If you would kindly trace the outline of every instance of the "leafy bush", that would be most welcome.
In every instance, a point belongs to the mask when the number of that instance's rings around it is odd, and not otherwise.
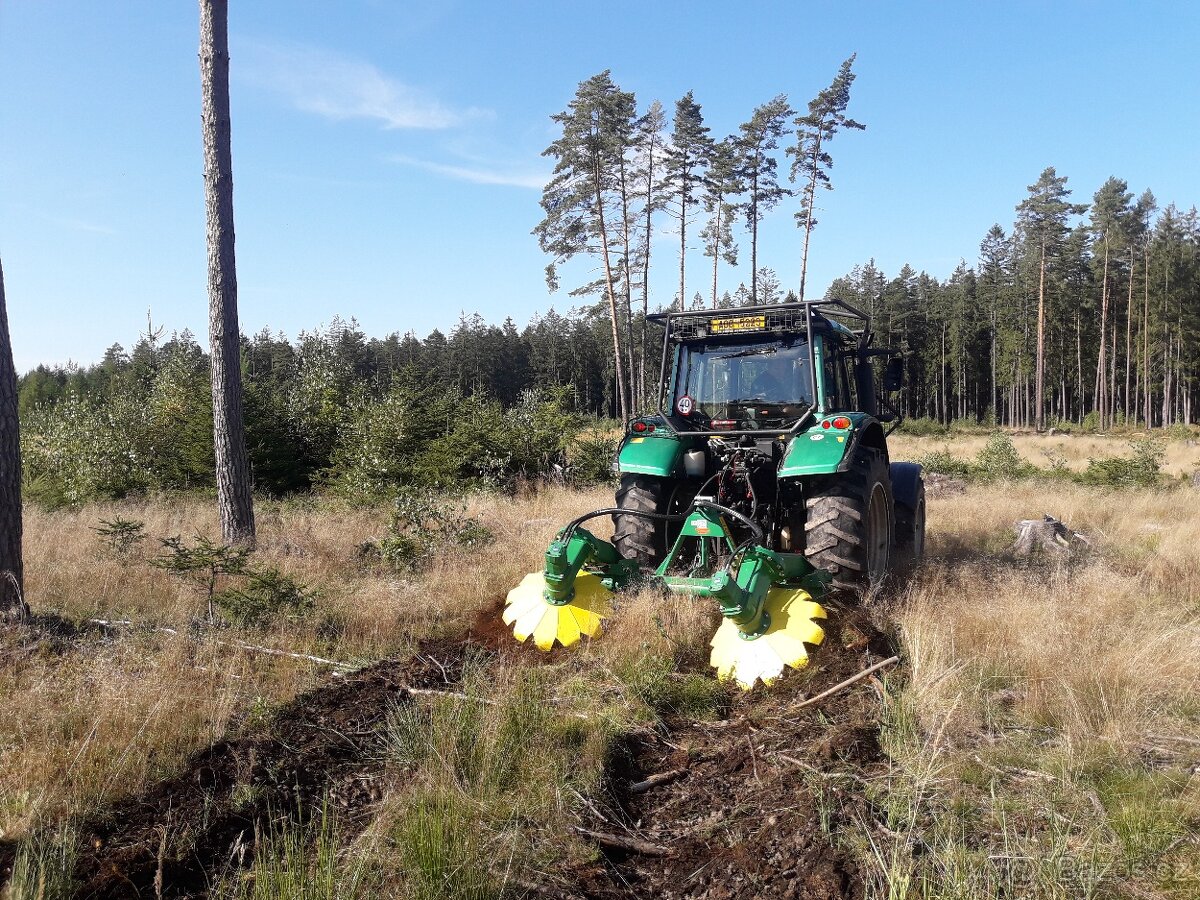
[[[615,439],[603,436],[595,437],[584,436],[575,441],[568,454],[568,480],[579,485],[606,484],[615,481],[613,466],[615,451]]]
[[[980,480],[991,481],[1016,479],[1036,474],[1037,468],[1023,459],[1017,450],[1010,436],[1002,432],[996,432],[991,435],[985,445],[977,455],[969,473]]]
[[[467,515],[465,500],[441,497],[431,491],[402,493],[393,500],[392,518],[387,535],[359,546],[359,558],[380,560],[395,569],[417,571],[446,549],[483,546],[495,539],[493,533],[475,518]]]
[[[971,463],[954,457],[948,448],[942,448],[941,450],[933,451],[918,460],[927,472],[956,477],[965,477],[971,475]]]
[[[1089,458],[1087,469],[1077,477],[1082,483],[1112,487],[1153,487],[1161,483],[1161,466],[1165,453],[1165,445],[1159,438],[1141,437],[1130,442],[1131,452],[1128,456],[1105,459]]]
[[[419,487],[474,486],[508,488],[521,479],[537,479],[565,469],[568,453],[587,420],[570,409],[569,394],[563,390],[549,394],[527,391],[515,406],[505,409],[498,401],[478,396],[467,397],[399,382],[380,399],[364,399],[351,414],[334,450],[325,481],[336,491],[355,500],[375,501],[403,490]]]
[[[906,435],[917,437],[945,435],[950,432],[950,427],[933,418],[908,418],[903,421],[901,428]]]

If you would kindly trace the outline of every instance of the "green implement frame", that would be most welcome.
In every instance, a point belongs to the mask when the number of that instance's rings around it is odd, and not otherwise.
[[[764,603],[771,587],[803,588],[815,601],[828,592],[829,574],[815,569],[802,554],[774,552],[763,545],[760,528],[741,514],[704,499],[695,500],[688,512],[678,517],[644,513],[644,517],[683,519],[683,526],[662,563],[652,572],[643,569],[634,561],[622,558],[614,546],[581,526],[584,521],[617,511],[612,509],[598,510],[567,525],[549,546],[545,558],[545,600],[558,607],[572,602],[574,580],[584,568],[598,575],[608,589],[616,591],[636,582],[659,584],[671,592],[718,600],[723,616],[735,622],[742,638],[752,640],[766,632],[771,622]],[[731,517],[750,528],[755,536],[741,544],[735,544],[728,522]],[[695,547],[691,560],[684,560],[689,546]]]

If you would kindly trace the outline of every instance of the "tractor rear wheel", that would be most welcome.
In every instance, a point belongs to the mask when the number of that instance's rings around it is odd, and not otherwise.
[[[613,518],[614,524],[613,544],[622,556],[648,567],[657,566],[665,552],[665,522],[639,516],[615,514]],[[643,475],[624,474],[615,496],[618,508],[649,513],[662,513],[666,504],[667,482],[661,478]]]
[[[815,480],[806,495],[805,555],[813,567],[831,572],[835,587],[866,591],[881,585],[891,570],[894,539],[893,500],[889,470],[881,450],[859,447],[849,471]]]
[[[622,556],[651,568],[659,565],[681,531],[681,520],[652,519],[639,516],[615,514],[613,544]],[[615,496],[618,508],[650,513],[678,515],[686,511],[697,491],[694,482],[644,475],[624,474]]]

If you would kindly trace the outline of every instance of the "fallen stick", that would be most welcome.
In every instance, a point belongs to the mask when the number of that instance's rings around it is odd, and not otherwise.
[[[575,826],[574,831],[604,846],[650,856],[664,857],[673,855],[673,851],[648,842],[633,838],[627,838],[604,832],[595,832]]]
[[[628,788],[628,792],[634,794],[639,794],[644,793],[655,787],[671,782],[686,774],[688,770],[683,768],[652,775],[644,780],[632,783]]]
[[[353,665],[308,654],[299,653],[237,642],[214,640],[215,645],[238,648],[243,650],[304,660],[334,667],[339,669],[348,670],[357,668]],[[181,633],[177,630],[166,626],[140,625],[128,620],[117,620],[87,619],[89,623],[99,625],[106,628],[125,627],[141,627],[157,633],[164,633],[177,636]]]
[[[800,709],[814,704],[865,678],[881,668],[898,662],[900,657],[896,655],[877,663],[824,691],[796,705],[793,709]]]

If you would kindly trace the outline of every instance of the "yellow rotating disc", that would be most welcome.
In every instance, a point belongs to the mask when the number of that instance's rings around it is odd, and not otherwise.
[[[813,620],[828,618],[825,611],[805,590],[794,588],[771,588],[763,604],[771,622],[765,632],[753,639],[743,638],[736,624],[731,619],[725,619],[711,641],[710,664],[715,667],[721,680],[734,678],[744,690],[750,690],[760,678],[764,684],[770,684],[782,674],[785,666],[800,669],[808,663],[808,653],[805,644],[819,645],[824,639],[824,630]]]
[[[612,615],[611,594],[597,575],[580,571],[574,582],[574,595],[569,603],[559,606],[550,603],[544,598],[545,580],[542,572],[535,572],[526,576],[518,586],[510,591],[507,597],[503,621],[513,627],[515,637],[522,642],[531,636],[540,650],[549,651],[554,645],[556,640],[564,646],[569,646],[580,640],[581,636],[596,637],[601,633],[602,620]]]

